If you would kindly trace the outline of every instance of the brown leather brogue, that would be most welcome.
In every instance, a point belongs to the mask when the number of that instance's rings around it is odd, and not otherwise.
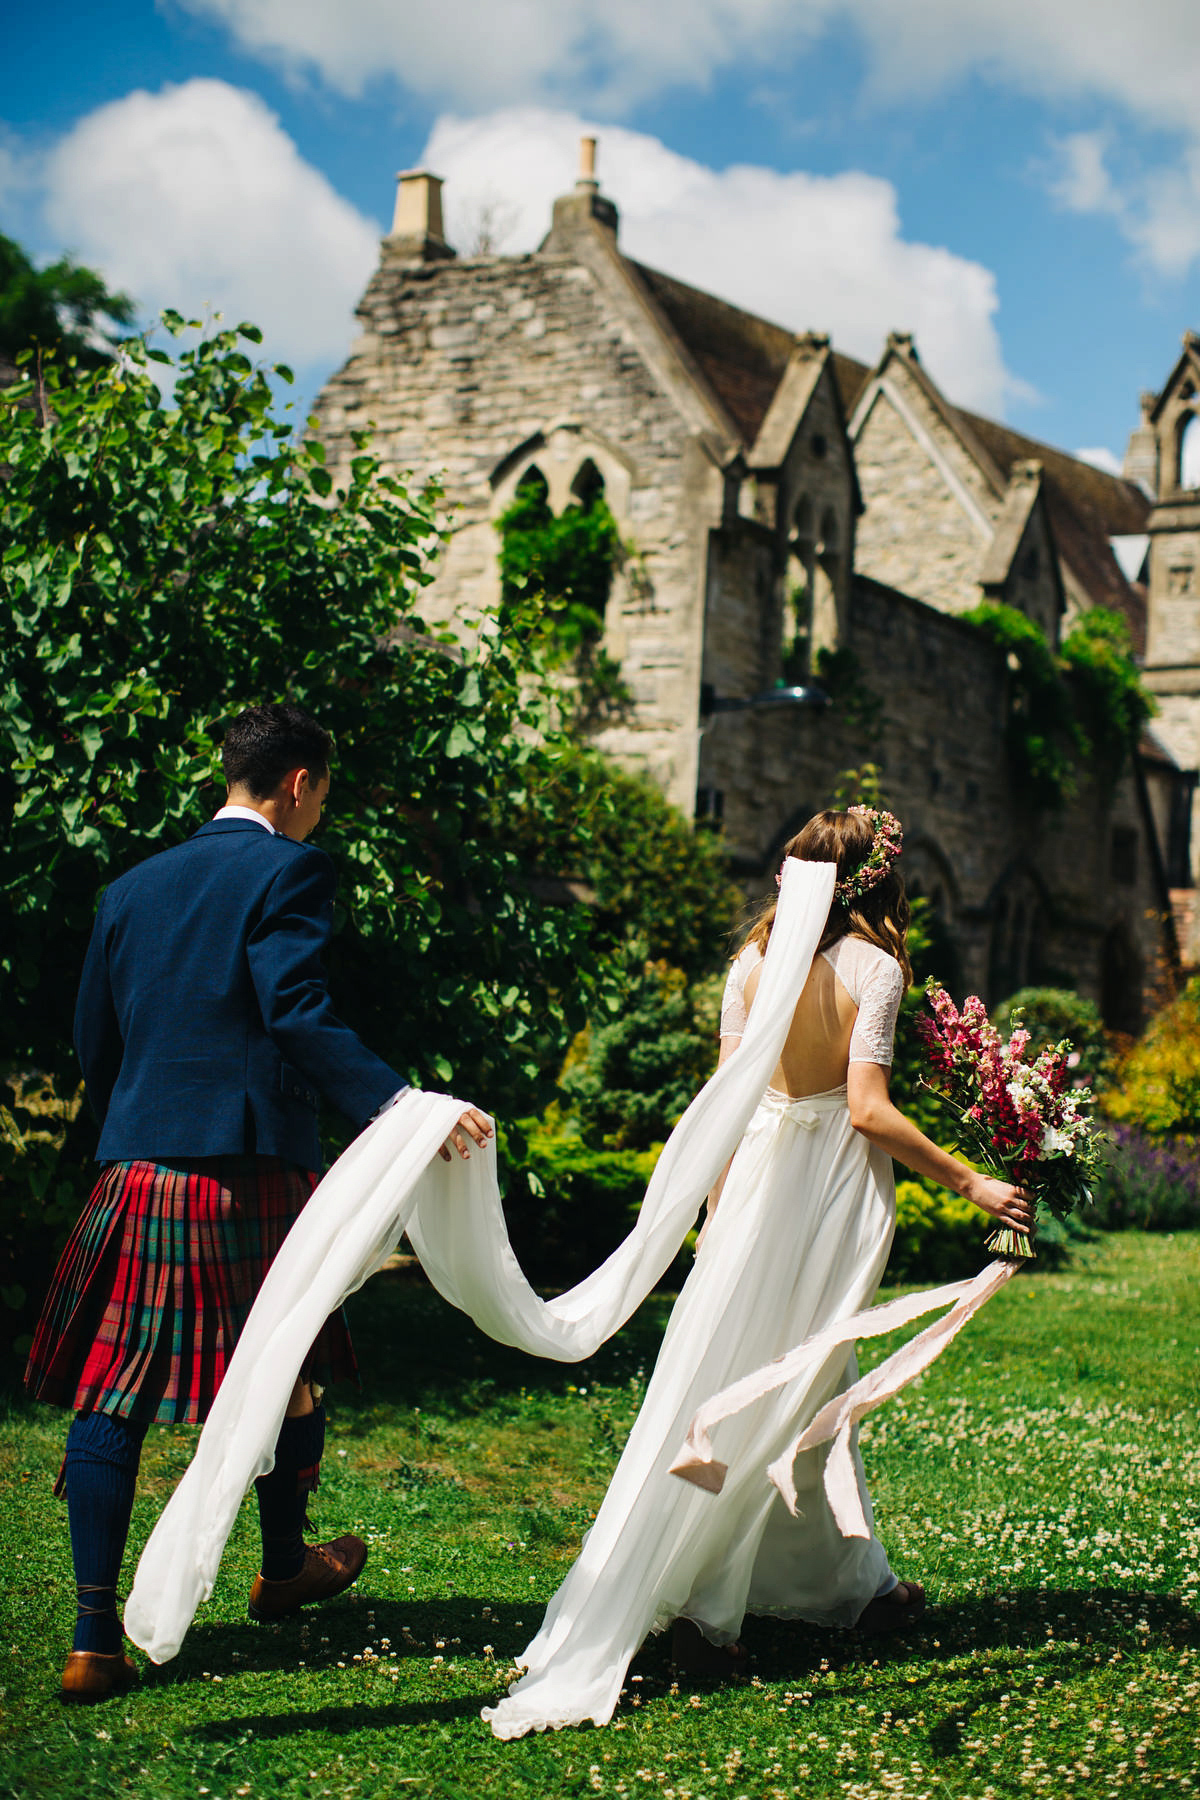
[[[263,1623],[292,1616],[305,1606],[325,1601],[345,1591],[357,1578],[367,1558],[367,1546],[359,1537],[347,1534],[329,1543],[305,1546],[304,1564],[298,1574],[286,1580],[267,1580],[259,1573],[252,1586],[248,1606],[250,1616]]]
[[[136,1678],[137,1670],[132,1660],[123,1653],[108,1654],[71,1650],[63,1671],[60,1698],[65,1703],[93,1703],[126,1690]]]

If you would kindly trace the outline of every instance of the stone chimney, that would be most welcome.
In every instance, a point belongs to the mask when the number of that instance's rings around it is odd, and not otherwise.
[[[580,172],[572,192],[557,199],[554,204],[551,230],[541,249],[557,249],[554,239],[572,236],[582,227],[596,223],[616,237],[618,228],[618,212],[614,203],[601,194],[596,176],[597,139],[585,135],[580,142]]]
[[[405,261],[432,261],[452,259],[456,253],[445,241],[441,197],[443,180],[428,170],[399,171],[392,231],[384,241],[389,253]]]
[[[1157,499],[1160,479],[1158,435],[1152,417],[1159,397],[1154,391],[1143,391],[1140,397],[1141,411],[1141,423],[1130,436],[1122,471],[1125,478],[1139,485],[1149,497]]]

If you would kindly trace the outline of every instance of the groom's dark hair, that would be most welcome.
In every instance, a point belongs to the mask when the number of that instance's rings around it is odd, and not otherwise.
[[[330,734],[302,709],[289,703],[270,703],[245,709],[230,725],[222,749],[222,763],[228,787],[244,786],[256,800],[273,794],[286,775],[296,768],[307,768],[315,780],[328,774],[332,739]]]

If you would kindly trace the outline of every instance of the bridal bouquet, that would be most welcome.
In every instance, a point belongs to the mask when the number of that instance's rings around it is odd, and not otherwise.
[[[1026,1187],[1034,1200],[1062,1218],[1088,1199],[1099,1163],[1101,1136],[1085,1115],[1093,1096],[1071,1082],[1071,1044],[1065,1040],[1029,1059],[1030,1034],[1017,1021],[1006,1043],[977,997],[967,998],[960,1013],[943,987],[931,978],[925,988],[934,1015],[917,1021],[929,1068],[926,1083],[954,1116],[962,1145],[990,1175]],[[1032,1257],[1035,1253],[1028,1235],[1003,1226],[989,1236],[986,1248],[1001,1256]]]

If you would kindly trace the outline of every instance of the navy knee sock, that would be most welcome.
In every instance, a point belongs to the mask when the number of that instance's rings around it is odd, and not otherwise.
[[[312,1413],[293,1418],[285,1418],[276,1444],[274,1469],[255,1481],[262,1538],[262,1576],[268,1580],[287,1580],[299,1573],[304,1563],[303,1532],[308,1495],[316,1489],[325,1433],[325,1411],[320,1405]]]
[[[65,1480],[78,1609],[73,1648],[114,1655],[121,1650],[122,1633],[116,1610],[116,1587],[127,1536],[145,1426],[104,1412],[77,1416],[68,1431],[65,1464]]]

